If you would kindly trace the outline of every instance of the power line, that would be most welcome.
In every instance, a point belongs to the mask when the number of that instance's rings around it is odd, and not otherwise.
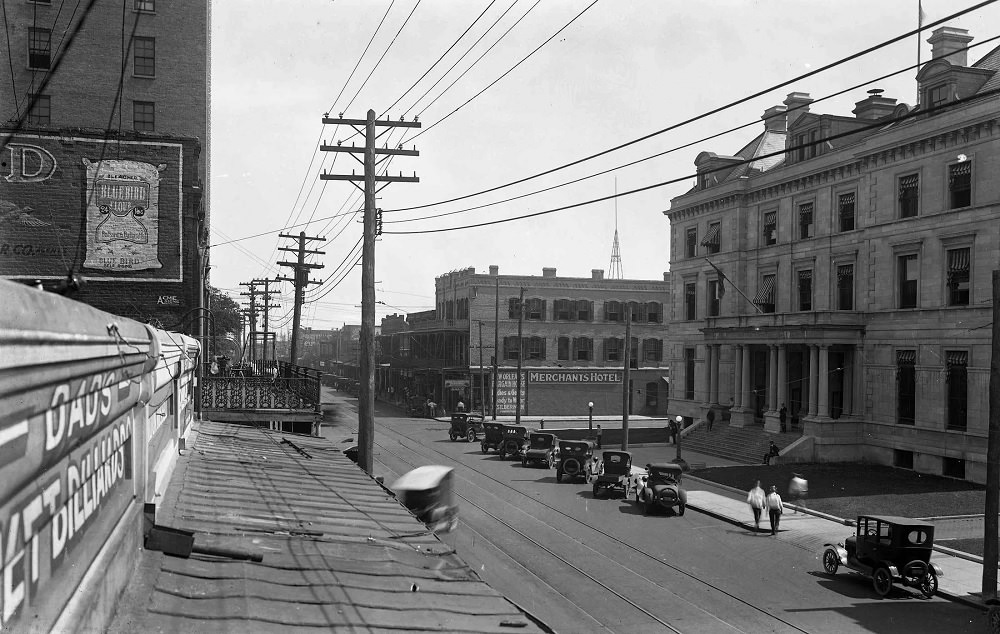
[[[919,116],[924,116],[973,101],[978,101],[1000,94],[1000,87],[976,95],[972,98],[960,102],[946,103],[925,109],[915,109],[901,116],[882,120],[844,132],[746,159],[731,162],[724,166],[699,172],[705,174],[730,170],[735,166],[743,165],[786,154],[802,148],[812,147],[833,140],[854,135],[864,131],[883,127]],[[462,226],[423,230],[405,231],[383,231],[384,234],[404,235],[438,233],[476,228],[522,220],[610,200],[619,197],[631,195],[698,177],[699,173],[695,173],[652,184],[625,192],[542,211],[511,217]]]
[[[873,52],[948,21],[984,7],[998,0],[986,0],[973,6],[950,15],[934,22],[909,31],[841,59],[787,80],[724,105],[627,142],[602,151],[539,173],[484,190],[445,200],[415,206],[396,209],[390,211],[403,211],[421,209],[457,201],[488,193],[535,179],[599,157],[630,146],[700,120],[820,73]],[[410,139],[411,140],[435,127],[442,119],[428,127]]]
[[[581,182],[676,152],[726,135],[759,124],[760,118],[645,157],[568,181],[501,200],[443,213],[396,220],[385,220],[383,224],[396,224],[449,216],[490,207],[543,193]],[[928,61],[908,66],[884,75],[860,83],[815,99],[808,103],[795,106],[774,116],[783,116],[874,83],[927,65],[948,55],[942,55]],[[988,44],[1000,39],[998,35],[969,46],[967,50]],[[384,213],[391,213],[402,210],[385,210]]]

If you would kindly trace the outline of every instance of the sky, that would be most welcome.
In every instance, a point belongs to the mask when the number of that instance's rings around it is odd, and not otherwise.
[[[669,222],[663,212],[693,185],[694,159],[702,150],[731,155],[764,130],[760,115],[796,90],[818,99],[917,63],[918,39],[914,36],[708,116],[700,116],[916,29],[918,0],[797,0],[682,2],[659,0],[251,0],[212,2],[210,158],[211,284],[239,299],[250,279],[292,275],[279,261],[292,261],[294,243],[278,233],[325,237],[306,248],[326,252],[308,259],[325,267],[312,272],[301,325],[322,330],[361,322],[360,211],[364,204],[359,191],[347,181],[320,181],[320,172],[362,174],[363,168],[347,153],[318,152],[319,141],[364,144],[351,128],[322,124],[324,114],[364,120],[370,108],[382,119],[419,118],[422,129],[398,129],[382,140],[419,150],[419,157],[393,157],[388,173],[419,177],[419,183],[391,183],[377,195],[386,231],[376,244],[376,317],[434,308],[434,277],[470,266],[483,273],[496,264],[501,274],[541,275],[543,267],[555,267],[560,277],[590,277],[592,268],[609,271],[616,228],[624,278],[660,280],[669,268]],[[811,111],[848,116],[870,88],[910,105],[915,104],[915,69],[812,105]],[[999,34],[1000,2],[945,23],[971,31],[973,45]],[[475,194],[533,176],[693,119],[698,120],[572,167],[485,194]],[[925,25],[979,3],[968,0],[922,0]],[[283,282],[270,327],[289,330],[292,310],[291,285]],[[474,228],[437,231],[521,216],[615,195],[619,197],[525,219]],[[969,51],[970,64],[1000,44],[994,41]],[[922,62],[930,59],[929,30],[919,39]],[[629,191],[676,179],[681,181],[626,195]],[[745,124],[750,126],[710,140],[702,139]]]

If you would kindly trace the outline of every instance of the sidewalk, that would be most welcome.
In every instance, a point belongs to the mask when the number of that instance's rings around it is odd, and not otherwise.
[[[817,566],[821,568],[820,556],[826,543],[840,543],[852,533],[852,522],[786,503],[777,539],[798,545],[817,554]],[[943,569],[944,573],[939,579],[938,593],[952,600],[962,602],[981,609],[986,609],[980,598],[982,582],[982,564],[967,558],[953,555],[936,549],[931,560]],[[721,493],[703,490],[688,490],[688,508],[706,514],[742,527],[750,532],[754,531],[751,512],[745,501],[745,492],[694,477],[687,476],[689,483],[719,489]]]

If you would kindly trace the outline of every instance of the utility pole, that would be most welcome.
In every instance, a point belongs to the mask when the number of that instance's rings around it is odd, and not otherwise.
[[[497,415],[497,395],[498,373],[499,337],[499,275],[496,280],[495,310],[494,331],[494,346],[492,360],[492,397],[491,402],[492,418],[495,422]]]
[[[298,348],[301,313],[301,307],[304,301],[304,290],[310,284],[317,284],[321,282],[308,280],[308,276],[311,269],[320,269],[325,267],[320,264],[309,264],[304,261],[306,254],[324,255],[324,252],[305,249],[306,241],[326,241],[321,237],[307,237],[304,232],[300,232],[298,236],[279,234],[279,237],[298,240],[298,247],[294,249],[283,247],[278,250],[292,252],[297,254],[297,261],[293,263],[281,261],[279,265],[293,268],[294,272],[293,278],[281,277],[276,277],[276,280],[291,282],[294,287],[293,326],[290,347],[290,365],[296,365],[298,360]]]
[[[998,540],[998,514],[1000,512],[1000,271],[994,270],[992,274],[992,334],[989,391],[989,415],[986,480],[986,495],[984,513],[984,535],[982,587],[982,600],[987,601],[996,599],[997,592]]]
[[[481,415],[485,421],[486,413],[486,392],[483,355],[482,321],[477,320],[479,337],[479,374],[481,409]]]
[[[420,128],[420,122],[377,120],[375,111],[370,109],[365,120],[344,119],[342,114],[336,118],[324,117],[323,124],[350,126],[365,139],[365,146],[361,148],[322,144],[321,151],[345,152],[364,166],[363,176],[321,173],[321,180],[345,180],[364,192],[365,202],[363,229],[362,274],[362,321],[360,335],[360,371],[358,447],[358,464],[371,475],[373,467],[374,407],[374,382],[375,350],[374,341],[375,319],[375,238],[381,234],[381,211],[376,212],[374,196],[391,182],[420,182],[417,177],[378,175],[375,169],[391,156],[418,156],[416,149],[404,150],[400,144],[397,148],[376,148],[375,144],[378,137],[390,132],[397,127]],[[387,129],[376,135],[376,126]],[[376,190],[376,182],[386,183]],[[355,181],[363,181],[364,188],[357,185]],[[363,154],[363,161],[354,154]],[[376,155],[383,157],[376,161]]]
[[[264,290],[259,293],[263,299],[263,324],[262,361],[266,364],[268,360],[268,347],[271,337],[269,326],[269,308],[280,308],[280,305],[272,304],[271,300],[271,296],[275,291],[270,290],[269,284],[278,280],[264,279],[255,279],[252,283],[264,285]]]
[[[629,421],[630,390],[629,387],[630,380],[631,346],[631,305],[625,304],[625,316],[626,326],[625,331],[623,384],[622,388],[623,396],[623,403],[622,408],[623,414],[621,451],[628,451]]]
[[[515,415],[515,424],[520,426],[521,410],[521,380],[523,349],[524,351],[522,336],[523,328],[524,306],[523,298],[524,294],[523,286],[520,290],[518,302],[518,349],[516,373]]]
[[[248,283],[240,283],[240,286],[248,286],[250,293],[240,293],[241,296],[249,296],[249,315],[250,359],[253,363],[257,360],[256,351],[257,329],[257,321],[256,317],[257,313],[256,298],[258,294],[256,289],[257,283],[255,280]]]

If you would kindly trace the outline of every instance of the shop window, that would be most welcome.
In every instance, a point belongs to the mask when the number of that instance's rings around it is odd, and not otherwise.
[[[966,160],[949,166],[949,179],[948,183],[950,203],[950,208],[953,209],[970,206],[971,204],[971,185],[972,165],[971,161]]]
[[[916,217],[918,214],[919,190],[919,174],[910,174],[900,178],[898,182],[898,194],[899,218],[905,218]]]
[[[837,306],[838,310],[853,310],[854,286],[854,264],[851,264],[837,266]]]
[[[916,350],[898,350],[896,354],[897,404],[897,424],[913,425],[915,421],[916,384],[915,377],[915,368]]]
[[[967,364],[967,351],[946,351],[947,412],[947,429],[965,431],[967,427],[968,385]]]
[[[856,227],[855,212],[856,214],[856,194],[853,192],[838,195],[838,205],[839,227],[841,232],[853,231]]]
[[[947,272],[946,276],[948,293],[948,306],[968,306],[970,302],[970,269],[971,249],[967,247],[947,250]]]

